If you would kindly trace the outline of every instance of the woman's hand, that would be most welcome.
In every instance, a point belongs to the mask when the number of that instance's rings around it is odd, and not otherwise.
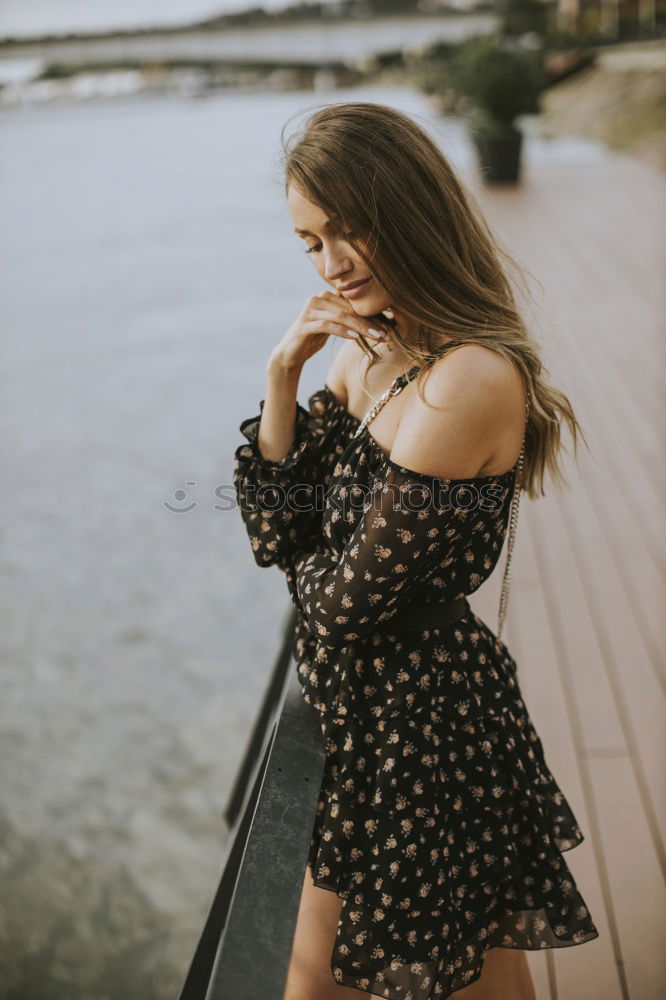
[[[368,336],[371,342],[379,343],[387,339],[387,332],[372,326],[380,322],[377,317],[368,319],[357,314],[342,295],[329,290],[310,297],[299,315],[272,352],[268,365],[277,364],[284,371],[300,371],[307,360],[319,351],[331,335],[349,339],[356,339],[360,336]]]

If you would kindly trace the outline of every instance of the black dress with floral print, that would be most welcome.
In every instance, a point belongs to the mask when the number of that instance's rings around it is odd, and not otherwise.
[[[537,949],[577,945],[599,935],[562,853],[584,840],[576,818],[552,775],[520,692],[516,664],[503,642],[469,609],[454,625],[411,630],[391,622],[405,607],[424,602],[444,602],[473,593],[496,566],[505,536],[515,473],[458,480],[427,476],[394,463],[326,385],[310,396],[308,411],[297,402],[295,439],[283,461],[264,460],[257,442],[260,413],[243,421],[239,429],[246,439],[235,451],[234,480],[240,509],[258,566],[279,566],[297,611],[293,650],[304,699],[318,711],[327,755],[308,859],[315,885],[337,892],[343,902],[330,960],[335,982],[391,1000],[443,999],[479,978],[488,948]]]

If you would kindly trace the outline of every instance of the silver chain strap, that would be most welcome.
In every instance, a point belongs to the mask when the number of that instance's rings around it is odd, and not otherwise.
[[[507,553],[501,589],[498,616],[497,639],[501,638],[507,612],[510,587],[510,571],[512,555],[514,549],[523,473],[525,450],[525,435],[516,467],[516,473],[509,517]],[[404,384],[399,384],[398,380],[402,376],[398,376],[367,412],[354,433],[354,438],[372,420],[391,397],[397,394],[404,388]],[[526,423],[529,413],[529,394],[526,400]]]
[[[497,639],[500,639],[505,621],[508,605],[510,586],[510,571],[512,555],[515,543],[520,496],[522,489],[522,484],[525,450],[525,435],[524,435],[520,454],[517,462],[513,493],[510,508],[506,559],[501,588],[498,615]],[[529,413],[529,393],[526,400],[526,423]]]
[[[397,383],[402,376],[398,376],[366,413],[363,419],[352,436],[356,437],[361,431],[377,414],[389,399],[391,397],[398,394],[405,386]]]

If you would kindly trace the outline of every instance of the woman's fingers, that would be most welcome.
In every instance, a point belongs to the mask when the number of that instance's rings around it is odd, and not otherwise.
[[[387,332],[372,327],[369,321],[353,312],[348,312],[342,309],[332,309],[330,305],[324,309],[311,306],[307,319],[324,324],[332,322],[344,328],[344,332],[359,335],[366,336],[377,342],[387,339]],[[340,335],[340,330],[327,331]]]
[[[326,342],[329,335],[358,341],[360,337],[365,337],[372,343],[380,343],[389,339],[389,333],[382,329],[373,328],[370,321],[356,313],[341,296],[328,291],[316,296],[311,296],[304,305],[299,315],[286,332],[270,357],[278,359],[285,370],[301,369],[308,359],[320,350]],[[372,321],[381,327],[381,320],[373,316]]]
[[[314,317],[304,322],[304,331],[311,334],[324,333],[348,339],[358,339],[360,335],[367,336],[377,343],[387,338],[381,330],[371,335],[367,326],[361,326],[359,330],[356,325],[352,326],[349,318],[320,318]]]

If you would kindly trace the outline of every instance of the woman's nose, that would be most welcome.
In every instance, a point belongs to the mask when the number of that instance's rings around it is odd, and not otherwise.
[[[342,251],[336,251],[332,250],[325,255],[324,264],[324,276],[326,280],[333,281],[350,271],[353,267],[353,263],[348,254]]]

